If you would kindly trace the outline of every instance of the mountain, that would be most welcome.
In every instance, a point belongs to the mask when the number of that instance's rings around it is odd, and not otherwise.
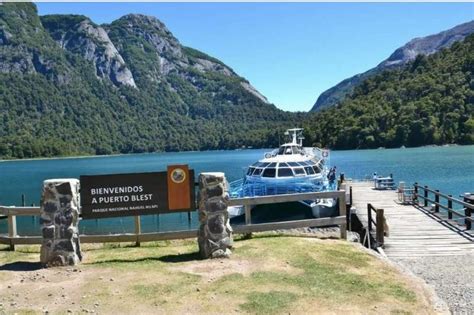
[[[33,3],[0,3],[0,158],[19,158],[66,155],[221,149],[238,148],[244,146],[265,147],[277,145],[279,131],[296,123],[300,116],[277,109],[246,80],[221,61],[195,49],[183,46],[160,20],[153,17],[136,14],[127,15],[109,24],[98,25],[83,15],[55,15],[39,16]]]
[[[341,101],[338,106],[334,106],[321,111],[310,113],[305,124],[305,137],[309,144],[316,144],[336,149],[374,148],[383,147],[391,148],[404,146],[413,147],[424,145],[459,144],[474,144],[474,34],[470,34],[462,41],[457,41],[449,47],[428,56],[421,54],[411,61],[402,66],[389,69],[365,79],[356,86],[352,94]]]
[[[366,79],[378,74],[385,70],[402,66],[415,59],[419,55],[429,55],[437,52],[444,48],[448,48],[455,42],[463,40],[465,37],[474,32],[474,21],[471,21],[434,35],[414,39],[398,49],[376,67],[367,71],[344,80],[339,83],[335,86],[322,93],[318,98],[311,111],[317,111],[338,104],[342,99],[353,91],[356,86]]]

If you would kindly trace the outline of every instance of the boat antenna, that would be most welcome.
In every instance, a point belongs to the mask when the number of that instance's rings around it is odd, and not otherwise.
[[[302,146],[303,146],[303,140],[306,138],[303,136],[299,136],[298,138],[299,142],[299,145]]]

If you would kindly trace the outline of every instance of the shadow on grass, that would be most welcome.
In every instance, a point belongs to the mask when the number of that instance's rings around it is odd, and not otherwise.
[[[138,263],[145,262],[158,261],[166,263],[174,263],[187,262],[192,261],[201,260],[199,253],[188,253],[184,254],[168,255],[160,257],[145,257],[133,259],[134,258],[128,259],[114,259],[99,261],[100,262],[87,263],[87,265],[95,265],[118,264],[123,264]]]
[[[35,271],[41,269],[42,269],[42,267],[41,263],[37,262],[31,262],[19,261],[21,262],[16,262],[5,264],[0,266],[0,271]]]
[[[198,260],[202,260],[202,259],[197,251],[193,253],[179,254],[173,255],[169,255],[163,256],[157,259],[159,260],[166,263],[176,263],[194,261]]]
[[[263,232],[253,233],[251,236],[243,234],[237,235],[234,236],[234,242],[239,242],[254,239],[276,238],[284,237],[285,238],[292,237],[299,238],[311,236],[311,234],[303,235],[305,234],[291,234],[288,232],[280,231],[274,232],[276,231],[266,231],[268,232]]]

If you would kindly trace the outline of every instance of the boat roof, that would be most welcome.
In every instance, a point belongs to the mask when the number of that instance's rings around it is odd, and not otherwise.
[[[312,160],[315,156],[297,154],[294,154],[290,155],[279,155],[259,160],[259,162],[300,162]]]

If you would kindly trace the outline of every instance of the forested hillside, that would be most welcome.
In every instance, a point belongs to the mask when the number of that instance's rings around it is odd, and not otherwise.
[[[340,149],[415,146],[434,144],[474,144],[474,35],[470,35],[462,42],[454,43],[451,47],[429,56],[420,55],[412,62],[400,69],[390,70],[368,79],[355,88],[354,92],[337,106],[311,115],[305,124],[307,142]]]
[[[224,149],[247,147],[276,147],[285,129],[292,127],[305,127],[306,145],[314,144],[340,149],[412,146],[452,143],[474,144],[474,99],[474,39],[472,35],[433,55],[420,56],[403,67],[383,72],[364,81],[336,107],[309,114],[284,112],[277,108],[232,69],[217,59],[195,49],[183,46],[160,20],[149,16],[133,14],[127,15],[109,24],[98,25],[83,15],[53,15],[39,17],[33,3],[0,3],[0,159],[76,155]]]
[[[297,115],[281,111],[271,104],[243,78],[222,62],[194,49],[182,46],[162,22],[153,17],[133,14],[125,16],[109,25],[97,25],[83,15],[56,15],[39,17],[35,5],[30,3],[0,3],[0,158],[16,158],[84,154],[101,154],[238,148],[242,146],[266,147],[278,145],[278,132],[295,125]]]
[[[337,104],[347,96],[345,95],[350,95],[359,84],[366,79],[381,73],[382,71],[402,67],[407,63],[414,60],[419,55],[429,55],[437,52],[444,48],[448,48],[454,43],[462,40],[474,32],[474,21],[469,21],[444,31],[427,36],[413,39],[404,45],[395,50],[390,56],[375,67],[364,72],[353,76],[344,80],[320,94],[311,111],[317,111]]]

